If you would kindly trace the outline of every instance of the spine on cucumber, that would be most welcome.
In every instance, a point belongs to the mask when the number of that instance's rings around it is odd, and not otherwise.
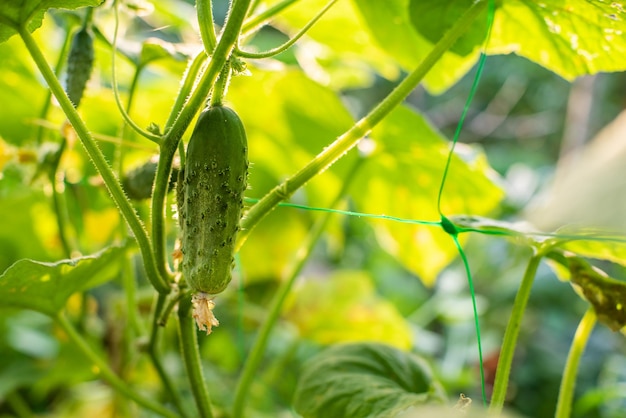
[[[247,140],[243,125],[237,114],[230,108],[223,106],[216,106],[205,109],[200,114],[188,145],[184,171],[179,178],[183,180],[178,190],[179,219],[182,231],[182,272],[191,289],[205,297],[222,292],[230,282],[235,241],[243,206],[243,195],[246,185],[248,164],[247,157]]]

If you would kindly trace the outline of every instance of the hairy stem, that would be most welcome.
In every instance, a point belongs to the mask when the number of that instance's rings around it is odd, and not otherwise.
[[[64,331],[72,342],[97,368],[97,373],[113,387],[113,388],[126,397],[134,401],[138,404],[164,417],[173,418],[178,418],[178,415],[167,409],[158,403],[141,395],[129,386],[114,373],[104,359],[100,357],[78,332],[63,314],[59,313],[55,318],[56,322]]]
[[[487,1],[483,0],[476,3],[465,13],[434,47],[422,63],[401,82],[385,99],[349,130],[327,147],[303,168],[298,172],[273,189],[248,211],[246,217],[242,222],[242,230],[239,234],[236,249],[240,248],[254,226],[280,202],[287,198],[311,179],[326,169],[353,147],[378,123],[406,98],[441,57],[454,43],[459,37],[465,33],[487,5]]]
[[[297,252],[295,258],[279,288],[273,298],[267,317],[260,330],[245,362],[242,374],[238,382],[235,394],[235,399],[233,407],[233,418],[240,418],[244,416],[248,392],[264,354],[271,333],[281,312],[284,303],[293,285],[309,258],[331,217],[332,212],[326,212],[319,218],[310,231],[306,239]],[[340,203],[363,160],[359,159],[345,178],[341,189],[329,207],[336,207]]]
[[[179,114],[190,94],[196,82],[200,70],[208,57],[205,51],[202,50],[191,60],[183,76],[183,79],[174,104],[166,122],[165,127],[165,132],[168,132]]]
[[[590,306],[581,320],[575,334],[567,359],[560,387],[555,418],[569,418],[571,415],[572,404],[574,396],[574,392],[579,364],[592,331],[596,323],[597,318],[594,309]]]
[[[197,337],[197,330],[196,325],[191,315],[193,307],[189,294],[179,302],[178,317],[181,350],[191,389],[201,418],[209,418],[213,417],[209,395],[205,380],[203,374]]]
[[[140,219],[129,201],[125,195],[119,182],[94,139],[64,91],[61,85],[46,61],[41,51],[29,31],[23,27],[19,27],[19,33],[25,45],[38,68],[81,141],[86,151],[102,178],[119,210],[135,236],[141,251],[147,276],[153,286],[161,293],[166,293],[170,290],[167,282],[158,273],[147,233]]]
[[[231,65],[227,62],[222,69],[213,89],[211,94],[210,103],[211,107],[221,106],[225,95],[227,91],[230,80],[231,74]]]
[[[67,60],[72,38],[71,33],[71,28],[67,28],[65,38],[55,65],[54,72],[57,79]],[[45,97],[43,106],[40,112],[39,118],[43,120],[47,120],[48,114],[50,109],[52,93],[48,90]],[[37,129],[36,143],[40,144],[42,143],[45,130],[45,126],[41,125]]]
[[[496,415],[501,413],[506,397],[511,368],[521,324],[522,319],[531,291],[535,276],[543,254],[535,252],[530,259],[514,301],[513,309],[506,329],[498,363],[489,411]]]

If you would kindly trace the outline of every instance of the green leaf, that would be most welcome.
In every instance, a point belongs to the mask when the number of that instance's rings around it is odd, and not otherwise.
[[[375,141],[376,150],[363,167],[353,189],[353,196],[358,210],[366,213],[381,214],[416,220],[439,221],[439,214],[437,210],[437,196],[450,145],[428,123],[422,116],[405,107],[400,107],[394,111],[373,130],[370,137]],[[387,221],[375,221],[374,225],[379,241],[389,253],[398,258],[405,267],[419,275],[425,285],[432,285],[440,271],[458,254],[450,237],[440,227]],[[489,167],[482,152],[465,147],[459,146],[452,160],[442,198],[442,211],[447,216],[466,213],[478,215],[488,214],[496,208],[503,197],[503,192],[494,182],[496,176]]]
[[[294,398],[295,410],[305,418],[328,418],[393,417],[409,407],[423,404],[430,401],[441,401],[444,397],[438,382],[433,379],[431,370],[426,361],[419,357],[386,345],[370,343],[340,345],[327,349],[306,363],[299,379]]]
[[[419,65],[433,47],[433,43],[422,36],[412,24],[412,20],[416,19],[415,12],[410,9],[410,0],[353,0],[368,28],[380,47],[406,71],[410,71]],[[433,93],[441,93],[461,78],[473,65],[478,57],[478,48],[474,51],[468,51],[464,57],[451,52],[445,54],[433,67],[424,80],[424,86]],[[481,29],[486,32],[486,19],[484,23],[477,21],[471,33],[479,33]],[[434,42],[438,41],[435,33],[430,37]],[[414,2],[412,6],[416,5],[421,2]],[[437,2],[446,4],[449,2]]]
[[[410,0],[409,9],[410,18],[411,22],[420,34],[433,44],[440,40],[444,35],[465,12],[475,3],[474,0],[450,0],[445,2],[438,0]],[[450,50],[455,53],[464,56],[469,54],[482,44],[487,33],[485,25],[475,24],[470,27],[469,31],[456,42]],[[486,22],[486,11],[477,20],[477,22]]]
[[[25,26],[31,33],[40,27],[42,22],[44,13],[49,9],[53,8],[74,9],[89,6],[98,6],[103,0],[52,0],[44,1],[22,0],[4,0],[0,9],[0,43],[7,40],[16,33],[20,27]]]
[[[489,47],[489,53],[508,53],[512,52],[525,57],[547,68],[568,80],[586,74],[592,74],[602,71],[620,71],[626,69],[626,62],[623,58],[626,53],[626,2],[622,0],[613,1],[591,0],[584,1],[576,0],[503,0],[496,14]]]
[[[324,280],[307,280],[293,291],[286,306],[284,315],[298,327],[301,336],[323,344],[330,344],[342,342],[369,341],[384,343],[403,349],[411,348],[412,336],[408,324],[392,304],[376,295],[372,280],[366,273],[355,271],[341,271]]]
[[[93,287],[111,279],[118,270],[118,266],[116,262],[125,251],[125,247],[113,246],[92,255],[50,263],[40,262],[27,259],[20,260],[7,269],[0,277],[0,304],[6,307],[30,309],[52,316],[62,309],[71,295],[75,292]]]

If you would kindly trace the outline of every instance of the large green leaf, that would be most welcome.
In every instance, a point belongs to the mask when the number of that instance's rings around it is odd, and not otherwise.
[[[370,137],[375,141],[376,151],[366,164],[353,189],[353,197],[359,211],[377,214],[385,214],[407,219],[438,221],[437,197],[450,145],[428,123],[422,116],[405,107],[395,110],[373,130]],[[374,221],[378,239],[386,250],[399,259],[406,267],[419,275],[425,284],[432,285],[439,273],[457,254],[455,246],[449,236],[440,227],[385,221]],[[457,154],[453,156],[442,199],[442,210],[445,215],[464,214],[484,215],[494,210],[503,197],[503,191],[494,183],[495,175],[489,167],[482,153],[474,150],[472,156],[469,148],[458,147],[465,159]]]
[[[74,9],[89,6],[98,6],[103,0],[51,0],[43,1],[21,0],[3,0],[0,10],[0,42],[4,42],[16,33],[19,27],[25,26],[31,32],[39,28],[41,25],[44,13],[49,9],[53,8]]]
[[[306,363],[299,379],[294,399],[295,409],[305,418],[327,418],[394,417],[405,409],[431,401],[440,401],[443,397],[441,388],[434,379],[426,361],[414,355],[382,344],[361,343],[353,344],[339,345],[326,350]]]
[[[450,0],[443,2],[439,0],[410,0],[409,10],[411,21],[420,34],[434,44],[440,40],[444,35],[465,12],[474,4],[474,0]],[[470,27],[467,33],[460,38],[451,48],[450,50],[460,55],[466,55],[470,53],[480,46],[487,34],[486,25],[475,24]],[[485,22],[485,12],[482,17],[476,20]]]
[[[353,0],[366,24],[380,48],[387,52],[404,70],[410,71],[420,64],[433,47],[432,43],[423,37],[412,24],[412,20],[415,21],[415,16],[410,16],[409,0]],[[424,80],[424,85],[432,92],[442,92],[459,79],[471,68],[478,56],[478,47],[473,52],[466,48],[463,52],[465,56],[461,56],[454,53],[446,53],[433,67]],[[487,25],[477,22],[474,30],[478,33]],[[443,30],[447,29],[449,22],[442,22]],[[413,2],[414,6],[422,2]],[[449,2],[438,2],[443,5]],[[418,9],[417,13],[421,13]]]
[[[75,292],[93,287],[111,279],[119,270],[118,260],[125,251],[124,247],[114,246],[103,250],[96,254],[50,263],[40,262],[27,259],[20,260],[7,269],[0,277],[0,304],[5,307],[10,307],[30,309],[49,315],[54,315],[63,308],[71,295]]]
[[[623,58],[626,53],[626,1],[622,0],[611,1],[595,0],[503,0],[497,11],[489,45],[489,53],[508,53],[512,52],[525,57],[553,71],[566,79],[571,80],[580,75],[596,73],[602,71],[620,71],[626,69],[626,62]]]
[[[377,296],[371,279],[367,274],[357,271],[341,271],[324,280],[307,280],[293,291],[285,311],[285,316],[298,327],[301,336],[323,344],[331,344],[340,342],[371,341],[384,343],[400,348],[407,349],[411,347],[412,337],[408,324],[393,305]]]

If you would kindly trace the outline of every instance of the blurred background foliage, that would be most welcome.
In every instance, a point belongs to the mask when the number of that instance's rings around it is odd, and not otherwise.
[[[255,417],[295,416],[290,405],[300,364],[327,343],[364,340],[383,342],[428,356],[452,399],[461,391],[478,400],[480,387],[471,305],[464,271],[450,238],[437,228],[335,214],[288,301],[251,394]],[[393,18],[394,7],[382,7],[383,2],[341,1],[294,48],[272,59],[248,63],[249,76],[234,77],[226,101],[240,114],[249,135],[251,168],[249,198],[258,198],[296,171],[382,99],[432,46],[412,29],[408,20],[396,25],[363,24]],[[582,146],[626,107],[626,73],[589,75],[571,82],[515,54],[489,57],[454,159],[441,205],[445,214],[472,214],[516,221],[531,199],[548,186],[560,158]],[[0,164],[2,172],[0,179],[0,272],[24,257],[44,262],[91,254],[120,241],[121,219],[82,148],[64,128],[64,115],[54,103],[45,121],[41,116],[47,90],[18,37],[0,45]],[[363,144],[292,197],[294,203],[323,208],[331,203],[345,181],[352,181],[343,209],[422,220],[437,220],[436,199],[449,144],[469,91],[478,49],[463,55],[447,54],[406,102],[371,132]],[[0,416],[27,408],[43,416],[118,416],[133,407],[95,379],[90,365],[46,316],[0,306]],[[282,206],[263,220],[242,249],[232,285],[218,301],[216,313],[222,325],[208,338],[200,338],[209,387],[217,407],[232,404],[232,391],[247,352],[272,295],[319,213]],[[193,3],[174,0],[146,3],[138,0],[124,4],[117,75],[124,98],[138,62],[148,56],[130,114],[140,126],[165,122],[188,58],[199,48]],[[559,384],[569,344],[586,304],[542,263],[526,313],[512,375],[510,406],[522,414],[538,418],[553,416]],[[128,336],[121,275],[135,273],[141,286],[137,302],[147,322],[152,296],[135,251],[130,265],[116,268],[106,284],[70,298],[66,310],[124,378],[161,398],[157,380],[145,357],[136,353],[136,341]],[[492,381],[503,332],[530,250],[502,238],[473,235],[463,237],[477,292],[488,382]],[[112,39],[113,17],[109,3],[96,10],[96,67],[79,111],[110,161],[116,160],[114,143],[124,141],[123,173],[128,173],[155,157],[155,146],[124,129],[111,90],[110,46],[103,39]],[[624,337],[599,326],[592,336],[579,373],[574,416],[616,418],[623,415],[626,378]],[[245,48],[263,50],[278,44],[309,20],[320,0],[291,7],[247,41]],[[77,29],[81,12],[52,11],[34,35],[54,66],[67,34]],[[165,330],[165,364],[186,396],[190,396],[178,355],[175,327],[170,322]],[[52,198],[51,180],[61,189],[71,254],[61,245]],[[63,134],[69,142],[56,175],[51,177],[50,156],[57,150]],[[173,249],[178,234],[170,195],[168,247]],[[626,277],[624,267],[606,262],[599,265],[619,280]],[[148,200],[134,202],[145,223],[149,222]],[[215,2],[217,24],[223,22],[227,1]]]

